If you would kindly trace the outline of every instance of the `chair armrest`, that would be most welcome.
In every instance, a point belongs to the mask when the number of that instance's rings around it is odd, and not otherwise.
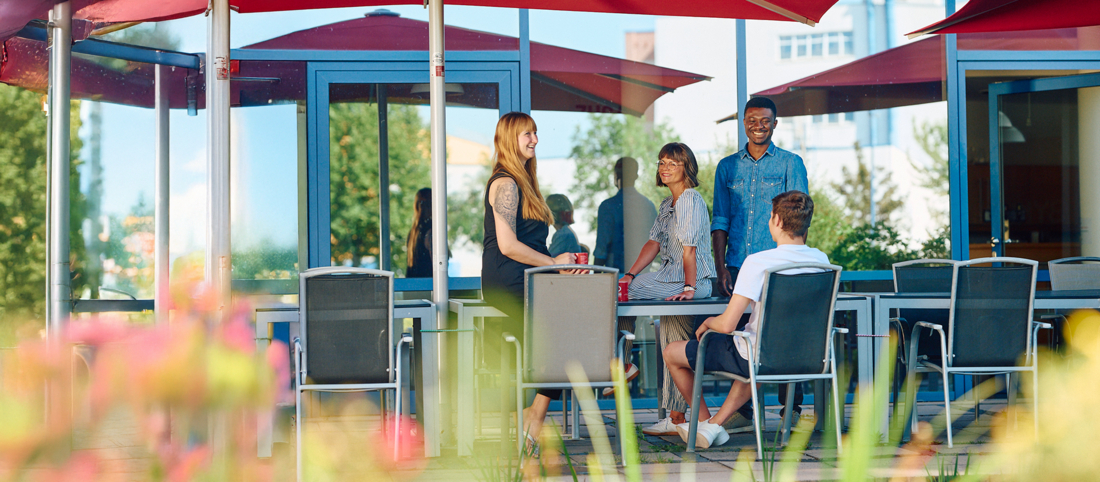
[[[846,334],[850,333],[848,328],[838,327],[834,327],[833,330],[834,333],[839,333]]]
[[[625,330],[621,330],[620,332],[626,340],[630,340],[632,341],[636,339],[636,335],[633,333],[629,331]]]
[[[518,342],[514,335],[511,334],[506,332],[502,335],[505,342],[510,343],[518,343]]]
[[[413,337],[411,333],[409,332],[403,332],[400,339],[399,343],[401,342],[408,343],[412,343],[413,341]]]
[[[1036,328],[1039,329],[1053,329],[1053,325],[1050,323],[1043,322],[1037,321],[1032,321],[1032,325]]]
[[[914,325],[921,327],[938,331],[942,333],[943,331],[942,325],[937,324],[923,321],[918,321]]]

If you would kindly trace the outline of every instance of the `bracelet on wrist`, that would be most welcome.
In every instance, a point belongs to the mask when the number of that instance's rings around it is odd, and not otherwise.
[[[696,291],[696,288],[694,286],[690,285],[685,285],[683,289],[684,292],[692,292]]]
[[[626,276],[630,276],[632,278],[636,278],[636,275],[633,273],[628,272],[624,274],[624,278]]]

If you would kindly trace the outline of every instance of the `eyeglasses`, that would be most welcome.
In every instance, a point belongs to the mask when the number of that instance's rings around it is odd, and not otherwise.
[[[663,169],[667,170],[682,167],[683,163],[675,161],[659,161],[657,164],[658,171]]]

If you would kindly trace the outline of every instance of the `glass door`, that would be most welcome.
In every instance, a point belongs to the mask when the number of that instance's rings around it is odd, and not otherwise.
[[[311,64],[308,106],[309,120],[307,175],[309,266],[350,266],[392,270],[399,277],[430,278],[430,242],[424,234],[430,223],[430,157],[429,102],[427,64],[418,62],[332,63]],[[497,62],[447,68],[448,163],[449,191],[463,190],[487,173],[492,139],[468,139],[469,124],[481,125],[490,132],[501,114],[518,108],[515,69]],[[451,276],[480,271],[480,257],[463,256],[452,240]]]
[[[989,181],[992,255],[1033,259],[1041,263],[1060,258],[1085,255],[1100,256],[1100,244],[1093,240],[1097,237],[1095,189],[1091,188],[1100,177],[1100,165],[1094,132],[1100,121],[1100,76],[1092,74],[989,84],[989,100],[990,176]]]

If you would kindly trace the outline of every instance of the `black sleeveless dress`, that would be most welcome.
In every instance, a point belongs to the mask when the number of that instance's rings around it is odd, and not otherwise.
[[[497,173],[492,176],[486,185],[483,252],[482,289],[484,300],[492,306],[505,313],[509,317],[493,322],[486,320],[484,344],[485,350],[485,361],[491,366],[498,364],[503,332],[510,333],[523,340],[523,314],[524,270],[534,266],[518,262],[506,256],[501,252],[498,244],[495,226],[495,214],[489,202],[489,188],[495,180],[504,177],[513,177],[505,173]],[[525,219],[522,214],[523,193],[520,189],[516,227],[518,241],[538,252],[550,256],[546,241],[549,234],[549,227],[544,221]],[[562,391],[555,389],[541,389],[537,392],[554,400],[561,398]]]
[[[484,220],[484,229],[482,281],[482,288],[485,300],[507,314],[513,319],[522,319],[522,310],[524,282],[524,271],[532,266],[518,262],[506,256],[500,251],[495,230],[495,214],[489,202],[489,188],[496,179],[510,176],[504,173],[497,173],[491,177],[487,185],[484,200],[485,215]],[[518,241],[538,252],[550,256],[546,241],[549,235],[549,227],[545,222],[523,218],[522,207],[517,214],[516,235]],[[523,202],[523,192],[519,190],[519,207]]]

